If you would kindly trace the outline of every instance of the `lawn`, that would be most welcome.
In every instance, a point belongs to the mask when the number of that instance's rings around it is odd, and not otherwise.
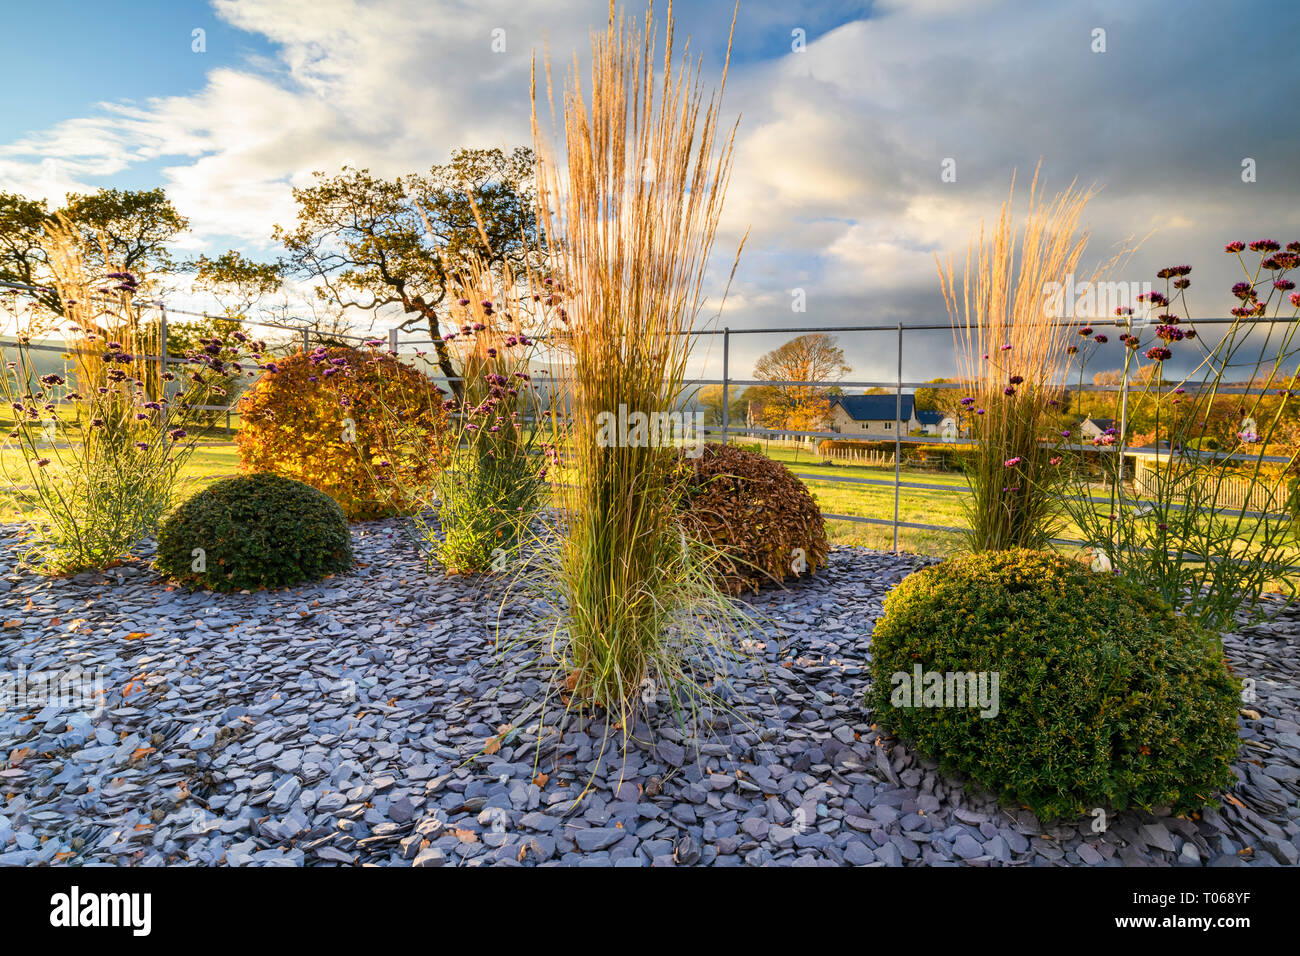
[[[815,453],[774,446],[765,449],[768,456],[789,466],[809,488],[823,513],[848,515],[893,521],[894,512],[894,469],[841,464],[825,465]],[[965,527],[964,499],[967,482],[962,474],[907,467],[906,462],[899,475],[901,482],[937,486],[950,490],[900,488],[898,496],[898,517],[900,522]],[[945,557],[962,548],[965,540],[959,532],[899,527],[898,544],[902,551]],[[892,526],[828,519],[827,530],[832,543],[882,549],[893,548]],[[1068,521],[1056,537],[1075,540],[1083,536],[1077,525]],[[1292,561],[1300,564],[1300,528],[1292,528]],[[836,481],[832,478],[868,479],[892,483],[888,486]],[[1100,485],[1093,487],[1093,494],[1103,498],[1106,492]],[[1096,504],[1099,511],[1107,506]]]
[[[180,499],[187,497],[206,485],[221,477],[238,473],[239,467],[238,451],[232,442],[201,441],[197,445],[194,453],[184,465],[181,472],[181,482],[178,495]],[[17,449],[5,448],[0,451],[0,474],[14,476],[21,484],[23,469]],[[20,515],[12,502],[0,497],[0,521],[14,521]]]
[[[770,445],[765,451],[768,456],[787,465],[804,481],[824,513],[848,515],[892,521],[894,514],[894,469],[844,464],[825,465],[815,453]],[[905,464],[899,476],[901,481],[936,486],[949,490],[900,488],[898,498],[899,522],[960,527],[965,525],[963,506],[965,478],[958,474],[910,468]],[[830,519],[826,528],[832,543],[884,549],[893,547],[893,529],[889,526]],[[900,549],[920,554],[946,555],[962,544],[961,535],[956,532],[900,527],[898,537]],[[889,482],[888,486],[833,480],[845,478]]]
[[[825,465],[816,454],[772,445],[766,451],[768,456],[789,466],[805,482],[823,512],[892,521],[894,514],[894,469],[843,464]],[[899,489],[898,518],[903,523],[964,527],[965,477],[960,474],[905,467],[900,472],[901,481],[939,487]],[[183,469],[180,497],[184,498],[219,477],[239,473],[238,451],[232,441],[226,440],[223,423],[208,431]],[[890,525],[828,519],[827,530],[831,543],[885,550],[893,548],[893,530]],[[947,556],[964,546],[963,536],[958,532],[899,527],[898,544],[902,551],[935,556]],[[14,449],[0,450],[0,464],[19,465]],[[0,505],[0,520],[14,520],[18,515],[11,504]],[[846,478],[890,482],[885,486],[832,480]],[[1072,523],[1059,536],[1076,539],[1080,532]],[[1296,543],[1296,559],[1300,562],[1300,540]]]

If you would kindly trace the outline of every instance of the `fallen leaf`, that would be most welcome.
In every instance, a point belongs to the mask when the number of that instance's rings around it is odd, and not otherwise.
[[[151,747],[145,747],[141,748],[138,748],[132,753],[131,760],[136,760],[141,759],[151,753],[155,752],[155,748]]]
[[[151,632],[129,632],[123,640],[129,641],[138,640],[143,638],[149,636]]]
[[[15,768],[19,767],[25,758],[31,753],[31,749],[26,747],[13,750],[9,756],[9,766]]]
[[[544,773],[539,773],[534,778],[532,782],[540,788],[544,788],[549,779],[548,775]]]
[[[505,740],[506,736],[513,730],[513,725],[509,724],[503,724],[498,726],[496,736],[488,739],[485,744],[485,753],[489,755],[497,754]]]

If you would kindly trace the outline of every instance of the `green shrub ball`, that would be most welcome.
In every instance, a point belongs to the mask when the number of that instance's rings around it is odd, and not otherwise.
[[[165,519],[158,532],[155,567],[164,575],[186,585],[220,591],[282,587],[315,580],[350,568],[353,562],[350,533],[341,506],[329,496],[301,482],[270,474],[253,474],[220,480],[186,500]]]
[[[866,701],[880,726],[910,742],[921,755],[938,760],[944,772],[962,772],[1003,800],[1027,806],[1045,819],[1083,815],[1098,807],[1109,810],[1167,807],[1180,814],[1215,803],[1216,794],[1234,782],[1240,684],[1228,670],[1219,636],[1201,631],[1158,598],[1113,575],[1094,573],[1078,562],[1048,552],[1010,551],[963,556],[908,576],[889,596],[872,636],[872,687]],[[999,675],[997,716],[981,717],[978,706],[908,706],[895,674],[913,675],[915,664],[924,672],[972,672]]]

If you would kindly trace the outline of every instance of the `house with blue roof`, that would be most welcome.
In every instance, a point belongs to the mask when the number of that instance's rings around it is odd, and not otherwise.
[[[933,435],[940,435],[949,416],[939,411],[919,410],[914,407],[914,395],[907,394],[901,395],[901,414],[898,396],[887,394],[836,396],[832,398],[828,421],[830,430],[852,438],[891,439],[897,435],[906,436],[910,433],[920,431]]]

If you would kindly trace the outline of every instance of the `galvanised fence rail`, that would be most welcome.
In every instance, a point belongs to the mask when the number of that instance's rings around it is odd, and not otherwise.
[[[903,380],[905,337],[908,332],[952,331],[949,323],[898,323],[883,325],[808,326],[734,329],[729,327],[688,331],[692,337],[722,337],[721,378],[693,378],[684,384],[695,387],[722,386],[722,422],[705,430],[723,443],[741,437],[880,441],[867,436],[854,436],[835,431],[811,431],[732,424],[730,417],[731,391],[751,387],[884,388],[895,397],[893,479],[794,471],[803,480],[893,489],[893,514],[891,518],[823,512],[826,519],[891,527],[893,551],[899,551],[899,530],[905,529],[962,534],[968,530],[961,526],[901,520],[901,494],[904,489],[970,495],[969,486],[905,480],[902,473],[903,445],[914,444],[934,445],[936,436],[906,436],[902,434],[903,395],[919,388],[967,390],[968,384]],[[807,381],[738,378],[732,376],[731,341],[734,335],[801,335],[814,333],[890,335],[894,345],[896,374],[891,380]],[[246,326],[272,329],[287,336],[284,346],[298,341],[305,352],[311,350],[314,340],[362,342],[385,337],[389,351],[402,355],[402,349],[434,344],[432,339],[404,336],[395,328],[383,336],[315,332],[310,321],[269,321],[169,308],[159,300],[133,302],[134,307],[157,310],[163,354],[142,359],[181,364],[185,359],[168,355],[165,347],[168,316],[230,321]],[[1169,449],[1074,444],[1062,446],[1070,450],[1109,454],[1169,456]],[[1126,410],[1129,393],[1136,381],[1115,385],[1067,384],[1072,392],[1120,392],[1121,412]],[[1196,325],[1229,325],[1243,321],[1285,325],[1298,321],[1292,318],[1258,319],[1211,318],[1194,320]],[[1215,454],[1217,460],[1261,461],[1286,465],[1291,459],[1273,455]],[[1264,395],[1271,390],[1237,383],[1216,386],[1216,394]],[[1226,508],[1217,512],[1268,520],[1287,520],[1290,515],[1274,512]],[[237,402],[226,406],[204,405],[195,408],[226,414],[227,432]],[[33,287],[0,281],[0,289],[22,295],[39,291]],[[1087,323],[1096,329],[1126,328],[1119,320],[1089,319]],[[1041,323],[1042,327],[1077,327],[1080,320],[1054,320]],[[28,348],[66,353],[66,347],[32,343]],[[1107,498],[1070,495],[1070,500],[1109,503]],[[1083,546],[1088,542],[1056,537],[1055,544]],[[457,381],[436,371],[426,373],[433,381]],[[535,375],[534,382],[554,382],[558,379]],[[960,438],[959,443],[972,444],[974,439]],[[1300,571],[1300,564],[1287,570]]]
[[[693,331],[693,335],[722,335],[722,379],[694,379],[689,383],[696,386],[715,385],[722,387],[722,423],[717,432],[724,444],[732,434],[761,438],[776,435],[818,439],[851,440],[855,437],[832,431],[807,431],[740,426],[730,424],[729,390],[752,386],[795,387],[886,388],[895,396],[893,480],[795,472],[801,479],[893,488],[894,494],[892,519],[822,512],[827,519],[888,526],[892,528],[892,548],[897,553],[899,528],[963,534],[968,530],[960,526],[901,521],[900,516],[901,489],[970,494],[970,487],[902,480],[902,449],[904,444],[934,444],[934,436],[918,437],[902,435],[902,401],[904,392],[920,388],[969,390],[967,384],[907,381],[903,377],[905,333],[923,331],[952,331],[949,323],[896,323],[892,325],[874,325],[703,330]],[[893,380],[810,382],[765,379],[761,380],[731,378],[730,347],[732,335],[763,334],[803,335],[812,333],[840,334],[851,333],[892,334],[896,355],[896,374]],[[1098,446],[1077,444],[1062,446],[1070,450],[1129,455],[1169,455],[1169,449]],[[1072,391],[1120,392],[1122,411],[1126,411],[1129,392],[1134,382],[1117,385],[1067,384]],[[1216,388],[1218,394],[1267,395],[1268,389],[1246,385],[1223,385]],[[1260,461],[1285,464],[1291,461],[1286,456],[1216,455],[1217,460]],[[1098,330],[1127,327],[1119,320],[1089,319],[1087,323]],[[1244,510],[1242,515],[1269,520],[1287,520],[1287,514]],[[1230,325],[1243,320],[1233,318],[1196,319],[1195,325]],[[1060,320],[1041,322],[1041,327],[1076,328],[1081,322]],[[1056,537],[1054,543],[1082,546],[1088,542]],[[1070,500],[1109,503],[1106,498],[1070,496]],[[1283,318],[1272,320],[1244,320],[1262,323],[1291,324],[1295,319]],[[1220,509],[1219,513],[1239,513],[1229,509]]]

